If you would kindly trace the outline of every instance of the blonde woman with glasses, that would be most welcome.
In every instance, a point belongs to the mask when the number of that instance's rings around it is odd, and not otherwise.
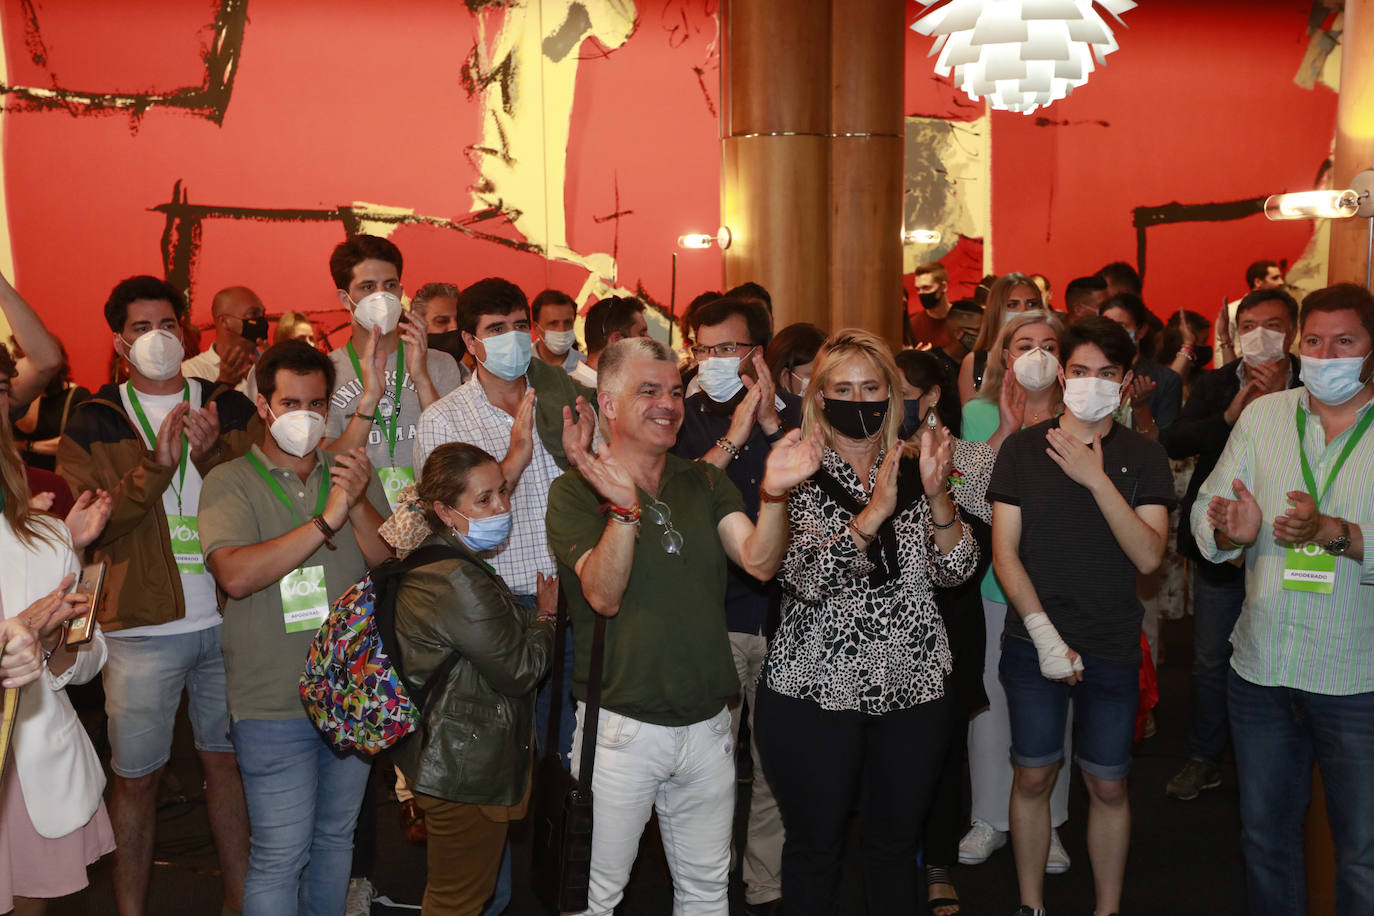
[[[825,446],[819,471],[793,489],[787,504],[792,536],[779,575],[783,595],[782,618],[758,691],[758,744],[781,808],[786,836],[782,866],[783,897],[788,916],[832,913],[835,907],[849,811],[859,807],[868,908],[871,913],[915,913],[919,907],[916,855],[921,831],[945,753],[952,709],[945,687],[953,657],[934,596],[935,587],[960,585],[974,573],[980,551],[950,497],[953,445],[947,429],[923,430],[919,458],[909,459],[899,433],[904,414],[901,379],[887,344],[867,331],[849,328],[830,337],[816,359],[804,403],[803,433],[818,434]]]

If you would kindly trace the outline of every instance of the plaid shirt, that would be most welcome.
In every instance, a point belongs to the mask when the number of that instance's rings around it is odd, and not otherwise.
[[[547,541],[545,522],[550,485],[562,473],[536,433],[533,437],[533,456],[511,495],[512,529],[509,539],[495,550],[482,554],[517,595],[532,596],[536,594],[538,571],[550,576],[556,573],[555,561]],[[471,379],[431,405],[421,416],[413,453],[414,466],[418,474],[431,452],[440,445],[452,442],[464,442],[482,448],[500,462],[509,450],[514,418],[491,403],[475,374]]]

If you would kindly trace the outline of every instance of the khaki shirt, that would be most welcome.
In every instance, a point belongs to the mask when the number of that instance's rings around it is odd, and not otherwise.
[[[228,599],[224,606],[221,642],[226,672],[228,708],[232,719],[288,720],[306,715],[299,696],[299,682],[314,631],[286,633],[279,583],[274,582],[243,599]],[[309,521],[316,514],[320,489],[330,486],[322,449],[316,452],[317,464],[303,484],[294,471],[276,465],[255,443],[250,451],[280,484],[295,510],[295,517],[244,455],[219,466],[204,478],[199,509],[199,524],[203,554],[208,558],[218,548],[252,545],[276,538]],[[331,604],[369,570],[348,521],[334,536],[335,551],[321,545],[301,566],[323,566],[327,596]],[[380,485],[375,473],[369,484],[368,499],[380,497]]]

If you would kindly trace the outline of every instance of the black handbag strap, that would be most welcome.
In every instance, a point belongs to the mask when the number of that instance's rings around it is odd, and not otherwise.
[[[560,585],[558,597],[555,629],[554,650],[550,680],[550,703],[544,744],[545,754],[557,754],[563,697],[562,686],[565,668],[566,644],[569,626],[566,598]]]
[[[593,647],[588,680],[587,695],[582,733],[581,761],[579,771],[579,788],[586,793],[591,792],[592,776],[597,744],[598,724],[601,699],[606,616],[594,612],[595,620]]]

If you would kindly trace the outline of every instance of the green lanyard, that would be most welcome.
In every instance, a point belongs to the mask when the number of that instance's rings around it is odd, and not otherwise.
[[[397,360],[394,375],[395,403],[389,426],[378,414],[375,421],[387,435],[389,454],[394,466],[394,454],[400,415],[400,405],[405,362],[403,339],[397,338]],[[351,340],[345,346],[357,379],[361,380],[362,374],[358,356]]]
[[[151,447],[156,448],[156,436],[136,393],[130,382],[126,382],[126,393],[130,403]],[[178,515],[183,515],[182,492],[187,469],[189,448],[189,439],[183,432],[182,445],[177,484],[171,485],[178,504]],[[183,402],[189,402],[189,382],[183,381]]]
[[[1314,474],[1305,453],[1305,431],[1307,415],[1299,402],[1296,411],[1296,421],[1301,467],[1306,485],[1318,509],[1334,481],[1337,474],[1374,419],[1374,407],[1367,409],[1364,416],[1352,431],[1336,462],[1329,472],[1325,485],[1319,492]]]
[[[246,456],[257,472],[263,479],[276,496],[290,511],[297,525],[302,525],[303,521],[281,485],[269,472],[259,459],[250,451]],[[325,459],[322,479],[318,495],[315,515],[321,514],[326,504],[329,487],[329,479],[330,468],[329,461]]]

